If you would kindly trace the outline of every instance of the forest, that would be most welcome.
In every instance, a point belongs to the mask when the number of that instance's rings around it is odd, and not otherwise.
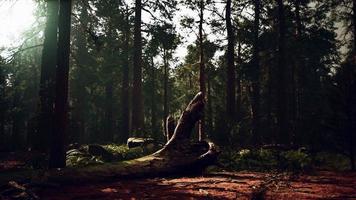
[[[0,79],[0,200],[15,199],[35,200],[40,199],[294,199],[356,199],[356,0],[117,0],[0,0]]]

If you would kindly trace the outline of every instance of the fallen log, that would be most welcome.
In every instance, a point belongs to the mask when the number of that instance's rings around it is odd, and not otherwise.
[[[192,142],[190,139],[191,134],[196,122],[202,117],[204,106],[204,99],[202,93],[198,93],[188,105],[184,112],[182,113],[172,136],[163,148],[150,155],[139,158],[133,160],[102,164],[103,165],[88,166],[84,168],[67,168],[48,171],[45,175],[45,180],[47,181],[59,183],[78,183],[94,181],[107,181],[125,177],[159,176],[165,175],[186,174],[201,172],[204,168],[211,164],[216,160],[218,153],[217,149],[213,143],[205,141],[197,142]]]

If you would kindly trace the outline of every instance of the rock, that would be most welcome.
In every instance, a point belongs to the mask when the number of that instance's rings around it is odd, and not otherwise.
[[[142,138],[130,137],[132,138],[128,138],[127,142],[127,146],[130,148],[138,147],[141,146],[141,147],[145,146],[149,144],[154,144],[154,139],[150,138]]]

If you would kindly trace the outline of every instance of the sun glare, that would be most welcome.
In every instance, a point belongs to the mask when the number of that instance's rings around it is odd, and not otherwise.
[[[35,3],[33,0],[0,0],[0,47],[10,47],[18,45],[21,43],[21,34],[29,28],[34,23],[35,19],[34,15]]]

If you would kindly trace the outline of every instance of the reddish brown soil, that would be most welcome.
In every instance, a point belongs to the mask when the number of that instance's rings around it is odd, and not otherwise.
[[[83,185],[77,186],[64,186],[56,188],[44,190],[39,194],[43,199],[54,200],[97,200],[101,199],[105,200],[114,199],[215,199],[291,199],[356,199],[356,173],[319,172],[313,175],[309,175],[293,176],[285,174],[273,174],[250,172],[238,172],[236,173],[218,173],[200,177],[163,178],[127,180],[122,180],[112,183]]]
[[[356,199],[356,172],[335,172],[321,171],[311,174],[293,175],[285,173],[263,173],[242,171],[244,172],[230,172],[216,173],[198,177],[163,178],[141,179],[121,180],[111,183],[97,183],[73,186],[62,186],[45,189],[35,190],[35,193],[45,200],[90,200],[135,199],[178,199],[180,200],[191,199],[277,199],[299,200],[300,199]],[[20,154],[21,155],[11,154],[0,154],[0,183],[3,185],[5,180],[16,179],[15,174],[11,173],[21,170],[25,170],[24,165],[34,155]],[[19,178],[27,175],[25,174],[18,174]]]

